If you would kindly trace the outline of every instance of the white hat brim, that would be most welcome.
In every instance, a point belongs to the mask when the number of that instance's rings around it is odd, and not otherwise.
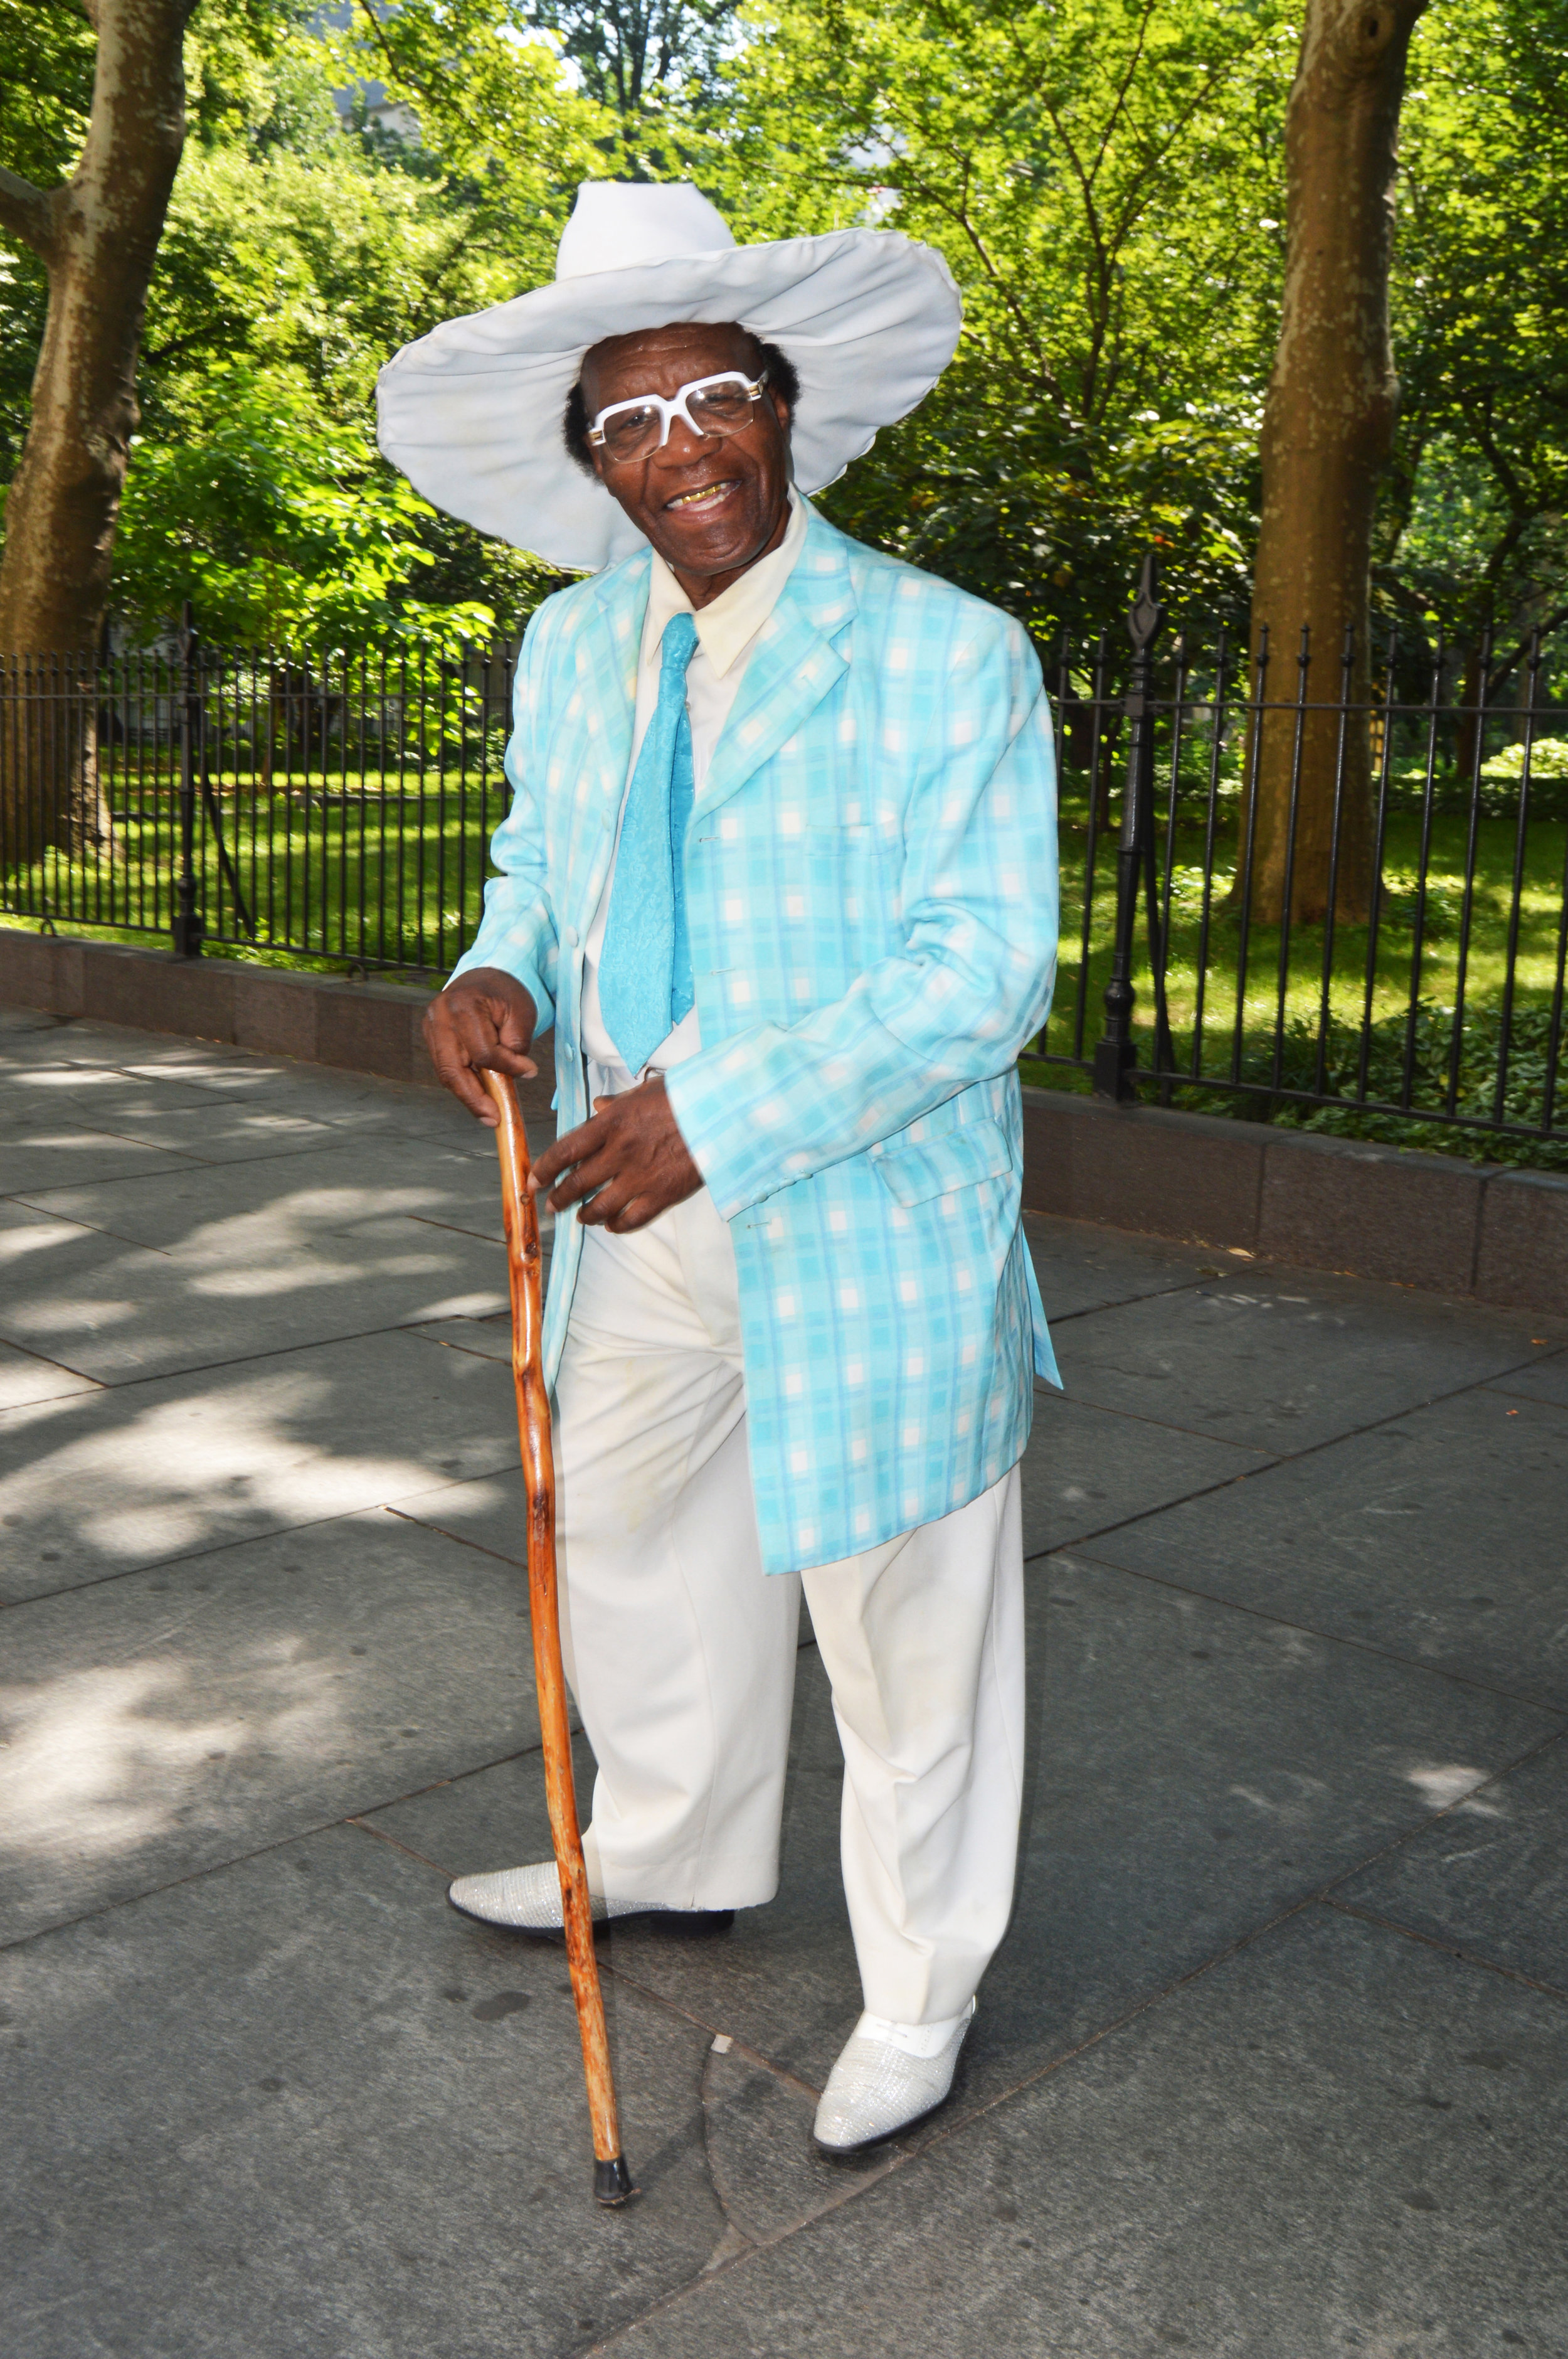
[[[800,375],[800,396],[791,431],[794,476],[804,492],[821,490],[926,395],[955,352],[962,313],[957,288],[940,255],[895,233],[851,229],[556,280],[483,312],[449,321],[398,353],[381,372],[377,391],[380,448],[433,505],[562,569],[596,571],[643,547],[643,538],[607,492],[575,463],[562,440],[563,408],[588,349],[603,339],[677,321],[735,321],[784,350]]]

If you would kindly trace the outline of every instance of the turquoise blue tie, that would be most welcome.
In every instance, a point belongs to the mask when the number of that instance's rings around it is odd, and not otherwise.
[[[658,701],[645,734],[631,782],[620,837],[611,905],[599,971],[600,1005],[606,1027],[630,1071],[637,1073],[692,1005],[693,992],[684,878],[685,839],[694,796],[692,746],[686,701],[686,674],[698,640],[691,614],[677,614],[663,632]]]

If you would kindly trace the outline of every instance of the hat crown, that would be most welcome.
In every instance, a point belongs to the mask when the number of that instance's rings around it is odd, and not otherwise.
[[[633,183],[590,181],[581,183],[574,209],[558,245],[556,275],[557,281],[732,250],[736,240],[716,208],[690,183]]]

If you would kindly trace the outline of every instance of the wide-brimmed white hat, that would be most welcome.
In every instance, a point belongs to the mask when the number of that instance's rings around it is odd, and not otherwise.
[[[799,375],[800,397],[792,426],[793,473],[803,492],[820,490],[872,445],[877,430],[906,416],[934,386],[957,346],[962,310],[957,288],[939,254],[896,233],[861,228],[738,247],[721,215],[691,184],[584,183],[560,243],[555,281],[481,313],[449,321],[396,353],[377,383],[380,448],[432,504],[561,568],[596,570],[643,547],[643,537],[603,487],[574,462],[562,440],[562,412],[587,351],[602,339],[677,321],[736,321],[784,352]]]

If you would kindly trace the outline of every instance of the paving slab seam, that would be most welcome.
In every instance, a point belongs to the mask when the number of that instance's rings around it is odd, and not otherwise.
[[[1061,1327],[1077,1321],[1097,1316],[1107,1310],[1117,1310],[1150,1300],[1173,1299],[1181,1293],[1195,1291],[1205,1282],[1201,1277],[1162,1287],[1154,1287],[1147,1293],[1137,1293],[1119,1298],[1116,1301],[1086,1305],[1079,1310],[1047,1313],[1053,1333]]]
[[[734,2254],[699,2275],[584,2351],[580,2359],[597,2359],[597,2354],[611,2350],[651,2318],[699,2296],[724,2276],[783,2245],[892,2176],[918,2164],[940,2146],[965,2135],[972,2126],[1087,2054],[1171,1997],[1284,1924],[1311,1908],[1319,1894],[1302,1897],[1259,1926],[1240,1935],[1193,1968],[1134,2003],[1119,2016],[1088,2034],[1077,2043],[957,2118],[938,2125],[901,2152],[857,2175],[853,2183],[805,2219],[791,2222],[773,2234],[751,2240],[749,2251]]]
[[[1213,1483],[1202,1484],[1190,1492],[1172,1494],[1157,1506],[1112,1522],[1054,1545],[1026,1555],[1025,1566],[1043,1562],[1051,1556],[1087,1549],[1090,1542],[1115,1534],[1162,1514],[1174,1507],[1204,1498],[1251,1478],[1252,1473],[1291,1462],[1273,1458],[1257,1469],[1222,1477]]]
[[[458,1343],[447,1337],[431,1338],[422,1335],[418,1330],[403,1331],[418,1335],[420,1340],[433,1340],[442,1348],[456,1352],[465,1356],[495,1362],[496,1354],[476,1351],[474,1347]]]
[[[310,1351],[327,1350],[390,1334],[406,1333],[431,1340],[421,1333],[425,1326],[447,1322],[464,1314],[455,1312],[437,1321],[425,1316],[415,1321],[392,1321],[368,1330],[335,1334],[302,1343],[282,1343],[226,1359],[178,1365],[139,1376],[95,1378],[66,1363],[31,1352],[30,1356],[78,1376],[101,1391],[117,1396],[144,1384],[160,1384],[184,1376],[214,1375],[276,1357],[296,1356]],[[24,1352],[27,1348],[7,1334],[3,1339],[11,1348]],[[154,1247],[136,1247],[137,1251],[158,1252]],[[484,1315],[504,1318],[504,1312]],[[42,1404],[21,1404],[26,1407],[46,1406]]]
[[[253,1152],[236,1151],[219,1157],[205,1157],[198,1150],[187,1147],[157,1149],[176,1158],[181,1165],[206,1172],[270,1161],[301,1160],[302,1154],[333,1152],[339,1143],[335,1141],[312,1148],[302,1149],[277,1146],[263,1147]],[[88,1106],[81,1121],[70,1125],[90,1131],[95,1136],[145,1148],[149,1140],[138,1133],[118,1133],[106,1123],[87,1120],[92,1109]],[[107,1187],[148,1176],[142,1172],[127,1172],[92,1181],[93,1186]],[[5,1201],[27,1201],[15,1194]]]
[[[115,1571],[67,1583],[53,1591],[39,1591],[27,1597],[0,1601],[0,1618],[64,1597],[91,1594],[115,1583],[175,1565],[195,1564],[254,1544],[260,1538],[277,1538],[319,1528],[324,1525],[384,1513],[449,1540],[475,1549],[501,1562],[526,1569],[525,1559],[512,1559],[463,1535],[404,1514],[395,1504],[384,1500],[345,1512],[341,1510],[269,1526],[265,1530],[249,1533],[159,1559],[148,1559]],[[519,1461],[514,1458],[488,1473],[467,1479],[483,1484],[516,1471]],[[438,1485],[421,1484],[417,1490],[399,1495],[418,1497]],[[179,1624],[155,1635],[155,1640],[162,1640],[185,1625]],[[471,1354],[487,1360],[491,1355]]]
[[[412,1223],[429,1226],[446,1233],[461,1235],[495,1245],[499,1256],[505,1249],[489,1231],[465,1227],[460,1224],[438,1220],[430,1216],[415,1212],[410,1212],[403,1216]]]
[[[1549,1984],[1473,1951],[1352,1903],[1335,1898],[1329,1891],[1321,1896],[1321,1907],[1435,1950],[1460,1962],[1501,1977],[1568,2006],[1568,1988]]]
[[[1484,1379],[1481,1388],[1509,1394],[1514,1397],[1535,1401],[1541,1399],[1541,1396],[1526,1392],[1512,1393],[1506,1376],[1522,1372],[1518,1370],[1509,1370],[1504,1377]],[[1549,1354],[1545,1361],[1538,1361],[1528,1364],[1531,1369],[1551,1364],[1552,1361],[1563,1359],[1564,1354],[1561,1350]]]
[[[1293,1465],[1348,1440],[1356,1440],[1414,1414],[1457,1399],[1469,1393],[1503,1388],[1503,1377],[1527,1372],[1542,1364],[1539,1357],[1517,1363],[1498,1375],[1471,1380],[1448,1390],[1425,1396],[1389,1413],[1368,1419],[1364,1424],[1351,1426],[1293,1451],[1280,1451],[1271,1458],[1268,1464],[1229,1477],[1210,1489],[1222,1489],[1249,1480],[1278,1464]],[[1100,1413],[1119,1416],[1165,1430],[1183,1433],[1194,1439],[1212,1440],[1217,1438],[1198,1429],[1190,1429],[1144,1418],[1137,1412],[1112,1408]],[[1123,1519],[1114,1529],[1151,1519],[1164,1511],[1157,1506]],[[1255,1445],[1229,1442],[1230,1448],[1246,1449]],[[1070,1386],[1063,1386],[1063,1397],[1074,1398]],[[1106,1310],[1119,1306],[1100,1306]],[[1086,1404],[1099,1408],[1100,1404]]]
[[[736,2037],[661,1993],[643,1984],[610,1962],[600,1961],[600,1973],[716,2039],[723,2037],[730,2041],[730,2052],[741,2055],[785,2086],[816,2104],[823,2092]]]
[[[1108,1554],[1088,1557],[1089,1562],[1224,1610],[1247,1614],[1279,1627],[1295,1631],[1325,1645],[1348,1648],[1506,1701],[1519,1703],[1552,1717],[1558,1724],[1544,1742],[1553,1742],[1568,1729],[1562,1704],[1409,1657],[1353,1636],[1324,1630],[1248,1603],[1217,1595],[1173,1578],[1123,1564]],[[1088,1539],[1069,1541],[1025,1560],[1038,1565],[1057,1555],[1070,1560],[1075,1554],[1087,1554]],[[1112,1532],[1127,1528],[1127,1524],[1106,1527]],[[1128,1519],[1128,1524],[1148,1519],[1141,1516]]]
[[[25,1343],[6,1339],[10,1348],[44,1367],[72,1375],[100,1392],[111,1389],[104,1380],[88,1375],[85,1372],[70,1367],[67,1363],[45,1354]],[[35,1404],[22,1404],[19,1406],[35,1406]]]
[[[444,1526],[433,1524],[389,1503],[383,1511],[419,1528],[473,1549],[498,1562],[526,1571],[527,1566],[526,1556],[514,1557],[480,1542],[469,1535],[451,1530]],[[491,1477],[478,1477],[479,1482],[494,1479]]]
[[[0,1203],[9,1204],[80,1230],[85,1234],[101,1235],[135,1252],[146,1253],[172,1262],[175,1257],[168,1249],[144,1244],[95,1223],[59,1213],[48,1205],[39,1203],[20,1192],[0,1197]],[[50,1194],[56,1190],[40,1190],[38,1194]]]
[[[16,1951],[155,1897],[200,1883],[235,1868],[346,1825],[359,1825],[361,1813],[298,1827],[272,1841],[110,1900],[15,1937],[0,1937],[0,1951]],[[508,1765],[542,1750],[537,1742],[421,1787],[365,1804],[366,1813],[390,1810],[460,1781]],[[392,1837],[382,1837],[398,1850],[407,1850]],[[362,1826],[361,1831],[379,1834],[380,1830]]]
[[[1401,1408],[1333,1434],[1293,1451],[1257,1452],[1265,1462],[1208,1488],[1217,1489],[1246,1481],[1277,1464],[1293,1464],[1347,1440],[1355,1440],[1406,1417],[1458,1398],[1466,1393],[1506,1388],[1505,1377],[1540,1367],[1541,1358],[1514,1364],[1496,1375],[1475,1379],[1446,1391],[1422,1397]],[[1085,1403],[1105,1415],[1125,1418],[1130,1422],[1201,1440],[1213,1440],[1219,1438],[1206,1430],[1152,1419],[1140,1412],[1097,1403]],[[1076,1400],[1069,1383],[1064,1384],[1058,1396],[1056,1387],[1036,1382],[1036,1394]],[[1121,1309],[1123,1304],[1099,1305],[1075,1317],[1095,1317]],[[1126,1525],[1148,1520],[1164,1511],[1158,1506],[1122,1520]],[[1229,1440],[1228,1446],[1239,1450],[1257,1450],[1257,1445]],[[1184,1289],[1167,1289],[1159,1300]],[[1066,1322],[1063,1320],[1052,1319],[1053,1330]],[[1561,1351],[1552,1351],[1547,1357],[1562,1356]]]
[[[1119,1419],[1130,1424],[1146,1428],[1155,1432],[1180,1435],[1188,1440],[1213,1442],[1222,1438],[1199,1429],[1188,1428],[1169,1420],[1156,1419],[1141,1412],[1097,1402],[1083,1401],[1082,1406],[1091,1408],[1099,1416]],[[1227,1481],[1245,1480],[1250,1473],[1266,1471],[1272,1465],[1287,1462],[1294,1456],[1311,1454],[1306,1451],[1297,1453],[1267,1451],[1256,1444],[1225,1439],[1225,1446],[1239,1451],[1249,1451],[1260,1459],[1260,1465],[1244,1474],[1227,1477]],[[1081,1397],[1072,1392],[1070,1385],[1065,1385],[1059,1393],[1055,1386],[1036,1383],[1034,1389],[1038,1397],[1078,1402]],[[1121,1305],[1101,1306],[1098,1310],[1081,1315],[1097,1316],[1106,1310],[1121,1309]],[[1061,1322],[1052,1321],[1053,1329]]]
[[[942,2144],[964,2136],[974,2125],[1092,2050],[1149,2012],[1289,1921],[1322,1907],[1411,1939],[1566,2003],[1568,1993],[1368,1911],[1333,1898],[1335,1886],[1383,1860],[1463,1808],[1488,1786],[1511,1774],[1560,1740],[1567,1731],[1560,1727],[1537,1741],[1515,1759],[1357,1864],[1238,1937],[1193,1968],[1135,2002],[1119,2017],[1086,2035],[1082,2040],[969,2111],[940,2125],[884,2164],[858,2176],[854,2185],[804,2219],[791,2222],[771,2237],[751,2239],[748,2250],[729,2256],[586,2351],[583,2359],[610,2350],[647,2320],[702,2293],[707,2286],[749,2260],[777,2247],[891,2175],[918,2162]],[[764,2057],[756,2060],[776,2072]]]
[[[653,2005],[713,2038],[729,2038],[731,2052],[740,2055],[816,2104],[823,2092],[713,2022],[614,1965],[612,1962],[600,1956],[599,1965],[601,1975],[616,1982]],[[373,1825],[362,1815],[354,1815],[341,1822],[355,1827],[389,1843],[447,1882],[452,1880],[453,1869],[436,1862]],[[440,1786],[456,1784],[482,1771],[460,1772],[457,1777],[439,1781]],[[519,1759],[542,1749],[536,1745],[509,1758]],[[421,1792],[439,1790],[435,1786]]]
[[[1568,1723],[1563,1723],[1536,1738],[1521,1754],[1500,1765],[1475,1785],[1465,1789],[1407,1832],[1391,1837],[1386,1844],[1357,1864],[1341,1872],[1308,1897],[1309,1900],[1347,1908],[1349,1904],[1334,1901],[1333,1897],[1338,1886],[1384,1861],[1464,1809],[1494,1786],[1513,1776],[1568,1736]]]
[[[341,1822],[344,1825],[353,1827],[384,1843],[422,1866],[449,1880],[449,1873],[426,1855],[384,1831],[371,1824],[364,1817],[355,1814]],[[422,1789],[428,1792],[434,1788]]]

